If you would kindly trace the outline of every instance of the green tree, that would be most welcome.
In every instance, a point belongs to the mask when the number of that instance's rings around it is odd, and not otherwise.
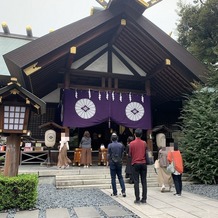
[[[186,5],[181,2],[179,4],[180,11],[178,13],[181,19],[177,27],[179,33],[178,42],[204,64],[209,69],[210,73],[208,78],[208,82],[205,87],[198,84],[195,84],[197,88],[193,95],[189,96],[188,95],[181,113],[182,125],[182,132],[183,138],[181,142],[181,149],[183,153],[184,161],[186,169],[192,177],[202,183],[209,184],[218,184],[218,161],[217,157],[218,151],[218,7],[217,0],[195,0],[196,5]]]
[[[210,184],[218,184],[218,160],[217,156],[218,152],[218,93],[215,89],[207,88],[203,88],[199,86],[196,92],[192,96],[188,96],[183,108],[181,119],[183,120],[182,124],[182,128],[183,138],[180,146],[183,153],[184,163],[186,169],[193,179],[197,180],[201,183]]]
[[[180,22],[177,26],[178,34],[178,42],[203,63],[205,64],[211,73],[208,80],[209,84],[214,86],[218,84],[218,7],[217,0],[196,0],[194,5],[190,4],[186,5],[180,1],[178,5],[179,6],[179,10],[178,14],[180,18]]]

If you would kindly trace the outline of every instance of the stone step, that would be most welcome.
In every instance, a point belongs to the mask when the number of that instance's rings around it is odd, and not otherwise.
[[[65,188],[63,189],[72,188],[92,188],[107,189],[112,189],[110,182],[109,184],[99,184],[83,185],[69,185],[67,186],[63,185],[65,186],[60,185],[62,186],[56,185],[57,190],[58,189],[62,189]],[[147,187],[158,187],[157,181],[156,183],[147,183]],[[132,184],[125,183],[126,188],[133,188],[134,185]],[[117,182],[117,188],[119,188],[119,182]]]
[[[56,174],[55,178],[55,182],[56,188],[88,188],[92,187],[95,188],[107,189],[111,189],[111,180],[110,171],[108,167],[102,167],[98,168],[98,167],[83,168],[81,167],[82,168],[76,170],[72,170],[73,173],[69,174],[64,170]],[[153,187],[158,186],[157,179],[157,175],[154,171],[153,167],[152,166],[148,166],[147,178],[147,182],[148,186]],[[126,179],[124,175],[125,175],[125,166],[123,170],[123,175],[126,186],[132,187],[134,185],[128,183],[129,179]],[[117,184],[119,184],[118,178],[117,180]]]
[[[102,184],[110,184],[111,182],[111,178],[101,179],[94,178],[90,179],[78,179],[80,178],[73,180],[68,180],[67,178],[65,179],[60,179],[56,178],[56,187],[58,183],[59,187],[60,185],[67,186],[72,185],[70,186],[83,185],[88,185],[97,184],[95,185]],[[149,179],[148,177],[147,182],[154,183],[158,182],[156,178],[151,178]],[[123,180],[127,183],[129,182],[127,180]],[[118,180],[117,181],[118,183]]]
[[[100,175],[82,175],[66,176],[60,175],[62,176],[56,176],[55,182],[56,188],[91,188],[89,187],[104,189],[110,189],[111,187],[111,178],[109,172],[108,174]],[[158,187],[157,175],[155,173],[155,175],[147,177],[147,186],[150,187]],[[133,185],[134,184],[129,184],[129,179],[124,178],[124,181],[126,185],[126,187],[132,187]],[[183,178],[183,183],[191,183],[191,181],[189,181],[185,178]],[[117,184],[119,184],[118,178],[116,181]]]
[[[69,180],[86,179],[94,179],[92,178],[99,179],[110,179],[111,177],[110,178],[110,173],[108,172],[101,174],[95,174],[94,171],[91,175],[90,173],[88,174],[64,174],[56,175],[56,179],[57,178],[60,180],[65,179]],[[156,178],[157,176],[157,174],[149,173],[147,174],[147,178]],[[124,174],[123,175],[125,178]]]

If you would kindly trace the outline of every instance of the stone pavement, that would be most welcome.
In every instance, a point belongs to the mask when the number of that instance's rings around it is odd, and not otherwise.
[[[135,214],[143,218],[190,218],[213,218],[218,217],[218,200],[208,198],[198,195],[186,192],[183,192],[182,197],[177,197],[173,195],[174,191],[161,193],[160,188],[152,187],[148,187],[148,195],[147,204],[136,205],[133,203],[134,199],[134,192],[133,188],[127,190],[127,197],[125,198],[119,197],[114,199],[122,205],[127,208]],[[112,190],[101,190],[106,193],[110,194]]]
[[[138,217],[145,218],[149,217],[150,218],[213,218],[218,217],[218,200],[212,199],[198,195],[186,192],[183,192],[181,197],[177,197],[173,195],[174,191],[161,193],[159,187],[148,187],[148,196],[147,203],[138,205],[133,203],[135,199],[133,185],[127,188],[126,193],[128,197],[124,198],[120,195],[117,197],[111,197],[119,203],[124,207],[128,209],[124,210],[123,208],[116,205],[102,206],[99,208],[107,214],[107,217],[122,217],[127,218],[133,217],[133,213],[138,216]],[[93,207],[73,207],[75,213],[78,218],[98,218],[102,217],[97,210]],[[70,218],[70,216],[67,208],[55,208],[51,209],[47,209],[44,218]],[[32,211],[20,211],[16,213],[14,218],[38,218],[39,211],[37,209]],[[50,177],[46,177],[41,180],[41,183],[46,183],[50,184],[54,182],[54,178]],[[104,193],[110,196],[111,194],[111,189],[101,189]],[[0,218],[7,218],[8,214],[6,213],[0,213]],[[131,214],[128,213],[128,210],[133,212]],[[35,173],[37,170],[35,167]],[[22,172],[22,167],[20,169]],[[38,169],[41,170],[42,168]]]
[[[116,201],[135,214],[142,218],[198,218],[213,218],[218,217],[218,201],[213,199],[208,198],[186,192],[183,192],[182,197],[177,197],[173,195],[173,192],[169,192],[161,193],[159,188],[153,187],[148,188],[148,195],[147,204],[141,204],[137,205],[133,203],[134,199],[134,192],[133,188],[127,189],[127,197],[123,198],[121,195],[117,197],[113,197]],[[93,207],[75,207],[74,210],[78,218],[99,218],[101,217],[97,210]],[[126,211],[119,207],[115,205],[108,206],[102,206],[101,208],[109,217],[113,217],[117,216],[122,217],[131,217],[131,215]],[[56,208],[52,209],[47,209],[45,218],[70,218],[67,208]],[[33,211],[23,211],[17,212],[14,218],[38,218],[38,209]],[[109,195],[111,194],[111,190],[106,188],[103,192]],[[0,218],[7,218],[7,213],[0,213]]]

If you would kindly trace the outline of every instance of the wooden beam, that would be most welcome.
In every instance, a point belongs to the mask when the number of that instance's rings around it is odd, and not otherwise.
[[[100,78],[98,77],[112,78],[116,78],[126,80],[137,81],[141,81],[142,79],[146,79],[147,77],[140,76],[140,75],[137,77],[133,75],[126,75],[113,73],[109,74],[109,73],[96,72],[85,70],[70,69],[69,71],[70,71],[71,76],[72,76],[76,75],[74,76],[89,77],[95,77]]]
[[[113,87],[109,89],[108,87],[104,87],[88,86],[88,87],[84,85],[70,85],[71,90],[72,89],[77,89],[88,90],[92,89],[90,90],[101,91],[109,90],[112,91],[116,91],[114,92],[118,91],[117,88],[113,88]],[[120,89],[119,87],[119,92],[122,93],[130,93],[128,92],[143,94],[146,92],[144,90],[140,90],[128,89],[130,88],[126,89]],[[58,84],[59,89],[60,88],[64,88],[64,85],[62,84]]]
[[[96,60],[100,57],[105,53],[107,52],[108,48],[107,47],[105,48],[97,53],[97,54],[92,57],[79,67],[78,69],[81,70],[85,69],[87,67]]]
[[[165,68],[169,66],[168,64],[167,66],[165,61],[164,61],[155,66],[155,68],[153,68],[150,72],[150,74],[146,76],[146,80],[147,79],[149,80],[153,78],[160,72]]]

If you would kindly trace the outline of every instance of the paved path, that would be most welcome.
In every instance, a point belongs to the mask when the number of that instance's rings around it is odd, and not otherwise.
[[[173,192],[169,192],[161,193],[159,188],[152,187],[148,189],[148,195],[147,204],[136,205],[133,203],[134,199],[134,191],[132,187],[127,190],[127,197],[123,198],[122,196],[114,197],[112,198],[131,211],[135,214],[142,218],[213,218],[218,217],[218,200],[215,200],[197,195],[186,192],[183,192],[182,197],[177,197],[173,195]],[[101,217],[97,210],[93,207],[75,207],[74,210],[78,218],[99,218]],[[116,205],[112,205],[110,206],[102,206],[101,209],[110,217],[118,216],[121,217],[131,217],[129,213]],[[70,218],[69,213],[67,208],[55,208],[53,209],[47,209],[46,211],[45,218]],[[23,211],[17,212],[14,218],[38,218],[38,209],[33,211]],[[0,218],[7,218],[7,213],[0,213]],[[111,194],[111,190],[107,189],[104,189],[103,192],[109,195]]]
[[[160,188],[156,187],[148,187],[148,195],[147,204],[134,205],[134,198],[135,200],[133,185],[131,188],[127,188],[126,193],[128,197],[124,198],[122,196],[114,197],[113,198],[122,205],[129,210],[124,210],[124,209],[116,205],[105,206],[101,206],[100,209],[104,211],[107,217],[113,217],[117,216],[127,218],[133,217],[132,213],[142,218],[209,218],[214,218],[218,217],[218,200],[216,200],[193,194],[184,191],[181,197],[177,197],[173,195],[173,192],[169,192],[161,193]],[[73,210],[75,214],[78,218],[99,218],[101,217],[98,211],[94,207],[90,206],[88,207],[74,207]],[[47,209],[44,215],[44,218],[70,218],[68,208],[54,208],[52,209]],[[17,212],[14,218],[38,218],[39,210],[34,210],[32,211],[23,211]],[[20,167],[20,171],[25,170],[26,168],[30,169],[35,172],[41,172],[47,169],[36,166],[28,166],[26,167]],[[50,177],[46,177],[45,180],[39,180],[43,183],[47,183],[49,184],[54,183],[54,178]],[[103,192],[110,196],[111,194],[111,189],[102,189]],[[8,218],[6,213],[0,213],[0,218]],[[132,211],[131,216],[127,211]]]
[[[128,189],[126,198],[119,197],[114,199],[125,207],[132,211],[132,212],[140,217],[145,218],[149,217],[150,218],[197,218],[195,217],[202,218],[213,218],[218,217],[218,200],[211,199],[190,193],[184,191],[181,197],[177,197],[173,195],[173,192],[169,192],[161,193],[159,188],[152,187],[148,189],[148,195],[147,204],[136,205],[133,203],[134,199],[134,193],[133,189]],[[112,190],[101,190],[106,193],[110,194]]]

